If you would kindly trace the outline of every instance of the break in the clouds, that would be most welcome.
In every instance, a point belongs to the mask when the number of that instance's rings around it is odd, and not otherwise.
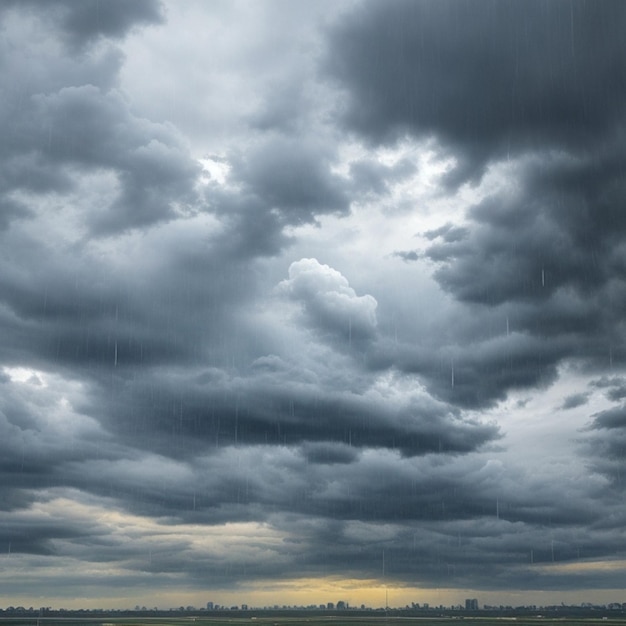
[[[480,592],[561,594],[576,589],[587,597],[620,587],[624,569],[623,508],[625,237],[624,202],[624,5],[620,2],[513,0],[305,3],[270,0],[264,3],[84,2],[6,2],[0,7],[3,139],[0,155],[0,552],[15,565],[1,576],[5,604],[26,603],[29,592],[65,605],[70,587],[78,605],[179,603],[175,593],[191,593],[199,605],[221,593],[254,604],[260,588],[296,590],[307,580],[309,602],[322,602],[329,584],[406,589],[406,601],[430,601],[425,589]],[[360,590],[358,602],[380,603]]]

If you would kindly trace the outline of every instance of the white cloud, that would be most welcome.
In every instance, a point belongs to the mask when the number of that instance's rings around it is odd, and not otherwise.
[[[313,259],[302,259],[291,264],[289,271],[289,279],[281,282],[278,287],[279,291],[301,304],[306,315],[308,323],[323,333],[329,333],[347,338],[349,342],[353,339],[372,338],[376,332],[377,320],[376,314],[377,300],[371,295],[358,296],[345,277],[338,271]]]

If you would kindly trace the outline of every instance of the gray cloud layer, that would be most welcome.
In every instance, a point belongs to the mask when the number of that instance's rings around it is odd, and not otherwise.
[[[168,119],[148,120],[121,86],[125,38],[143,36],[139,28],[168,29],[168,12],[158,3],[5,2],[0,12],[5,36],[0,42],[3,80],[0,118],[7,131],[0,152],[0,543],[17,555],[118,567],[112,586],[127,587],[134,573],[154,575],[155,584],[234,586],[265,579],[331,575],[378,577],[383,550],[391,579],[423,586],[514,589],[612,587],[621,573],[555,568],[556,564],[623,558],[624,344],[624,142],[623,33],[626,11],[620,2],[433,2],[358,3],[314,31],[319,51],[315,75],[288,74],[281,89],[263,91],[253,113],[241,113],[243,127],[214,159],[226,173],[203,178],[193,141]],[[309,232],[334,233],[335,223],[348,223],[353,234],[369,228],[367,206],[386,205],[390,222],[407,217],[394,205],[394,190],[421,171],[407,156],[391,164],[375,157],[376,150],[393,150],[403,141],[427,142],[456,163],[441,179],[440,197],[480,188],[490,175],[511,181],[471,202],[463,222],[422,229],[423,250],[398,250],[384,260],[379,249],[344,252],[355,275],[315,259],[299,248]],[[569,389],[556,408],[567,415],[588,410],[587,429],[564,435],[555,417],[555,437],[580,439],[580,459],[555,460],[544,477],[507,450],[507,415],[517,392],[537,397],[558,380],[565,367],[585,378],[585,389]],[[431,268],[440,305],[410,287],[391,295],[392,277],[358,270],[371,258],[419,273]],[[193,524],[210,536],[229,524],[257,524],[258,536],[223,535],[234,544],[226,556],[194,535]],[[102,521],[104,513],[125,516],[135,525],[133,542]],[[241,72],[255,70],[248,58]]]

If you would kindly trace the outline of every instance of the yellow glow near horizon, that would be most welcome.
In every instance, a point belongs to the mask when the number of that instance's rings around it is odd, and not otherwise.
[[[373,579],[344,579],[328,577],[323,578],[303,578],[281,581],[271,580],[236,589],[212,589],[187,591],[173,588],[148,590],[138,593],[138,589],[128,589],[125,595],[116,587],[100,589],[102,595],[95,598],[66,596],[62,598],[35,593],[25,596],[0,597],[0,605],[27,606],[49,606],[53,608],[77,609],[81,608],[132,609],[137,605],[164,610],[171,608],[186,607],[204,608],[209,601],[228,607],[246,604],[251,608],[319,605],[342,600],[357,608],[362,604],[370,608],[383,608],[387,599],[389,607],[403,607],[414,602],[421,604],[428,603],[430,608],[463,604],[466,598],[477,598],[480,606],[487,604],[516,606],[531,605],[543,606],[563,603],[575,605],[585,602],[604,604],[621,600],[623,589],[544,591],[538,590],[522,591],[461,589],[449,588],[422,588],[407,586],[397,586]]]
[[[169,606],[191,605],[201,609],[209,601],[225,606],[239,606],[245,602],[249,607],[298,606],[319,605],[342,600],[357,608],[362,604],[370,608],[384,608],[387,598],[389,607],[403,607],[414,602],[422,605],[427,602],[431,608],[440,606],[463,605],[466,598],[477,598],[480,605],[508,605],[512,606],[533,605],[542,606],[564,604],[579,605],[583,602],[603,604],[622,600],[623,589],[606,589],[598,590],[580,589],[543,591],[539,590],[489,590],[446,588],[426,588],[388,584],[379,580],[327,578],[304,578],[282,581],[269,581],[234,590],[209,590],[205,592],[182,594],[174,592],[159,595],[159,604],[171,599]]]
[[[540,566],[544,573],[548,574],[552,573],[559,574],[566,572],[571,574],[579,572],[582,573],[608,571],[618,571],[622,570],[626,571],[626,560],[610,560],[606,561],[571,562],[567,563],[552,563]]]

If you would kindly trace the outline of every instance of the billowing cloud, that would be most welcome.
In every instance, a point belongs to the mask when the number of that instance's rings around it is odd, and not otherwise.
[[[358,342],[371,338],[375,335],[377,322],[376,314],[377,302],[371,295],[358,296],[343,275],[327,265],[320,264],[316,259],[302,259],[289,266],[289,279],[280,283],[279,290],[293,300],[301,304],[307,321],[322,334],[345,343]]]
[[[313,221],[315,215],[327,213],[346,213],[349,208],[349,200],[343,188],[344,182],[330,171],[330,156],[326,148],[313,140],[271,137],[258,145],[249,149],[241,159],[235,160],[232,172],[232,177],[248,186],[252,192],[266,203],[268,208],[278,211],[286,224],[295,224]]]

